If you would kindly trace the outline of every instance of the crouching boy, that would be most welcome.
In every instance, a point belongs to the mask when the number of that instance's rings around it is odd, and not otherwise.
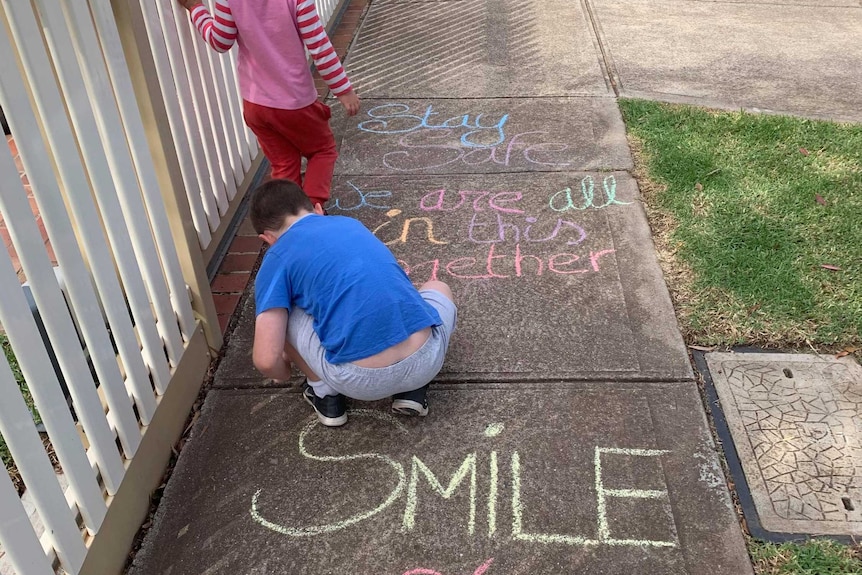
[[[441,369],[457,317],[451,289],[444,282],[430,281],[416,290],[388,248],[357,220],[338,216],[324,216],[320,205],[313,206],[300,187],[287,180],[273,180],[257,188],[251,201],[251,219],[257,233],[269,246],[255,281],[256,319],[253,352],[254,365],[265,375],[276,379],[289,379],[291,361],[308,377],[303,396],[314,408],[323,426],[340,426],[347,422],[345,397],[367,401],[392,397],[392,410],[400,415],[428,415],[427,385]]]

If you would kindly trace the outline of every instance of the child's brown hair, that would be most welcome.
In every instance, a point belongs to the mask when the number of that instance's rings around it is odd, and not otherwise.
[[[289,180],[283,179],[274,179],[259,186],[253,193],[250,211],[251,222],[256,232],[261,235],[266,231],[277,231],[284,225],[284,220],[288,215],[296,216],[302,211],[314,211],[314,206],[299,185]]]

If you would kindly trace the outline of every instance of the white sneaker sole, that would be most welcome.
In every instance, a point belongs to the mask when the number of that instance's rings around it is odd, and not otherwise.
[[[315,409],[315,411],[321,424],[328,427],[338,427],[343,425],[347,423],[348,418],[346,413],[336,418],[330,418],[323,415]]]
[[[404,399],[395,399],[392,403],[392,411],[398,414],[408,416],[416,416],[425,417],[429,412],[428,407],[424,406],[420,403],[412,400]]]

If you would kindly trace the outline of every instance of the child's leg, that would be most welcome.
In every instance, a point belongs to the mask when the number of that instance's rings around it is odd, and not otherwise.
[[[439,292],[446,297],[449,301],[454,302],[454,296],[448,284],[437,280],[431,280],[420,286],[419,291],[431,290]]]
[[[303,151],[303,155],[308,158],[303,188],[315,204],[315,198],[322,199],[321,204],[325,203],[329,198],[334,169],[338,154],[335,140],[329,124],[329,118],[331,114],[329,107],[322,103],[318,102],[322,115],[325,120],[320,123],[314,138],[309,138],[308,145]]]
[[[308,383],[312,388],[318,397],[324,397],[330,395],[337,395],[340,393],[320,378],[313,370],[294,347],[289,342],[285,342],[284,352],[286,357],[305,375]]]
[[[306,375],[309,385],[314,389],[316,396],[339,395],[338,391],[331,387],[326,380],[326,369],[328,365],[325,358],[325,352],[313,328],[313,318],[300,308],[294,308],[289,315],[284,351],[285,355]]]
[[[290,313],[288,320],[287,335],[284,352],[307,376],[308,387],[303,390],[303,398],[314,408],[319,420],[323,425],[331,427],[341,426],[347,422],[346,398],[330,385],[327,380],[327,370],[332,366],[325,360],[325,352],[313,328],[313,318],[299,308],[294,308]]]
[[[438,313],[443,323],[433,329],[432,338],[439,338],[439,343],[436,347],[436,352],[429,360],[437,366],[442,366],[445,355],[448,350],[450,338],[454,330],[457,319],[457,313],[452,292],[448,285],[439,281],[428,281],[418,289],[424,300],[430,304]],[[426,383],[421,387],[393,395],[392,409],[395,413],[411,416],[415,415],[424,416],[428,414],[428,407],[427,392],[430,384]]]
[[[318,381],[321,379],[305,361],[296,349],[286,340],[284,348],[284,359],[293,363],[306,377],[309,381]]]
[[[301,153],[307,160],[303,189],[314,205],[320,202],[323,206],[330,197],[330,191],[334,168],[338,156],[336,144],[329,122],[331,112],[330,107],[318,101],[311,105],[298,111],[297,122],[300,131],[300,135],[295,142]]]
[[[256,136],[265,155],[272,165],[272,178],[277,179],[287,179],[301,185],[301,152],[278,128],[282,121],[280,117],[283,113],[291,111],[274,109],[244,101],[243,105],[244,117],[247,124]]]

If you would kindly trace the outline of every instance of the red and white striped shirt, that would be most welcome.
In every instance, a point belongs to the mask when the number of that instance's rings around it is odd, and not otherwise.
[[[214,10],[212,16],[203,4],[199,4],[190,11],[191,20],[205,41],[218,52],[226,52],[236,43],[240,44],[242,66],[244,43],[257,48],[262,53],[255,53],[254,49],[247,50],[245,60],[251,60],[246,67],[250,72],[240,75],[241,90],[244,75],[248,83],[272,83],[273,78],[260,78],[273,71],[268,69],[273,61],[286,62],[292,69],[300,62],[305,63],[305,55],[293,54],[285,58],[286,49],[279,38],[280,34],[263,16],[247,18],[245,24],[254,29],[244,29],[244,21],[232,11],[229,0],[214,0]],[[291,18],[305,48],[311,56],[317,70],[335,96],[343,94],[351,89],[351,84],[321,22],[313,0],[291,0],[296,3],[293,15],[281,8],[281,18]],[[262,86],[246,86],[243,97],[260,104],[276,107],[294,107],[273,105],[278,89],[266,85]],[[300,70],[290,70],[290,74],[278,80],[286,82],[307,82]],[[257,15],[263,10],[268,10],[271,16],[276,9],[268,6],[252,7],[241,6],[248,13]],[[262,101],[255,101],[254,95],[263,92]]]

